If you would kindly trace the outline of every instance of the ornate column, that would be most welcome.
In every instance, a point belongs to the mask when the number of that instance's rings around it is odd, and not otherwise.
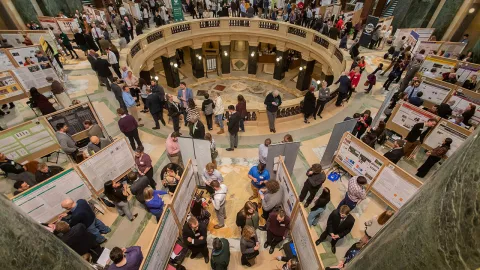
[[[0,228],[0,247],[2,251],[0,254],[2,269],[93,269],[90,265],[71,249],[55,236],[22,212],[15,206],[4,196],[0,196],[0,221],[2,225]]]
[[[311,58],[307,57],[306,57],[302,55],[302,60],[301,64],[299,68],[299,72],[297,80],[296,87],[297,89],[302,91],[304,90],[308,90],[308,89],[311,84],[311,82],[313,71],[315,64],[315,60],[311,60]]]
[[[192,72],[194,77],[198,79],[204,77],[205,75],[204,69],[204,65],[203,63],[204,61],[202,53],[202,43],[198,43],[200,44],[194,44],[194,48],[190,47],[190,51],[192,67]]]
[[[408,202],[394,215],[392,219],[347,266],[348,270],[379,269],[477,269],[480,264],[480,257],[478,253],[480,246],[479,204],[480,174],[480,167],[478,163],[480,156],[480,140],[478,129],[450,158],[443,163],[437,171],[426,180],[424,185],[412,199]]]
[[[231,50],[230,41],[222,41],[220,42],[221,48],[220,54],[221,58],[221,69],[222,75],[225,74],[230,74],[230,52]]]
[[[286,43],[281,44],[277,43],[276,46],[276,58],[273,77],[276,80],[282,80],[285,76],[285,70],[284,66],[285,64],[284,53],[286,49],[285,44]]]
[[[258,41],[257,43],[251,42],[249,42],[249,46],[248,65],[248,74],[251,75],[256,75],[257,71],[257,67],[258,67],[257,63],[258,59]]]
[[[167,55],[162,55],[161,57],[168,86],[174,88],[178,87],[180,84],[179,73],[175,55],[175,49],[169,49]]]

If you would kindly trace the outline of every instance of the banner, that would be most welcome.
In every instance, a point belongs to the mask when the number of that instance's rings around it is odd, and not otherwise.
[[[360,46],[367,47],[368,47],[370,42],[372,38],[373,32],[375,29],[375,28],[379,21],[379,19],[380,18],[369,15],[367,19],[365,27],[359,41]]]
[[[174,21],[175,22],[179,22],[184,21],[184,17],[182,7],[182,2],[179,0],[171,0],[172,6],[172,10]]]

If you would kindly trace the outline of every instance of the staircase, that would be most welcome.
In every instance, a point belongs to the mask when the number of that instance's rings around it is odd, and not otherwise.
[[[398,0],[388,0],[382,13],[382,16],[380,17],[387,17],[392,16],[396,7],[398,3]]]

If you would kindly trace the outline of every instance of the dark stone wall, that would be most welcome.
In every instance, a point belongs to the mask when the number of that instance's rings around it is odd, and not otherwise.
[[[440,1],[441,0],[400,0],[397,5],[394,11],[394,20],[392,24],[395,29],[400,28],[419,28],[424,27],[428,24]]]
[[[434,33],[435,36],[436,34],[437,40],[440,40],[445,33],[449,26],[452,21],[465,0],[447,0],[442,8],[435,21],[432,27],[436,29]]]
[[[424,270],[435,269],[477,269],[480,265],[480,168],[478,161],[480,157],[480,140],[478,129],[456,152],[453,156],[441,165],[440,169],[431,176],[411,201],[407,202],[393,218],[347,266],[347,270],[384,269],[394,270],[399,269],[420,269]]]
[[[76,10],[82,11],[83,8],[81,0],[37,0],[37,2],[44,15],[45,16],[49,16],[56,17],[61,10],[68,17],[70,17],[70,14],[74,14]],[[37,21],[37,14],[31,1],[32,0],[13,0],[12,2],[18,12],[25,23],[32,21]]]
[[[37,14],[35,10],[33,5],[30,0],[14,0],[12,2],[20,16],[25,23],[28,23],[32,21],[38,22],[37,18]]]

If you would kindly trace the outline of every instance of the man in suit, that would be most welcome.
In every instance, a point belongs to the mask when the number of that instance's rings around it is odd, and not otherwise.
[[[197,219],[192,216],[187,221],[184,225],[182,230],[183,242],[187,244],[192,253],[190,257],[193,260],[200,252],[203,256],[205,261],[208,265],[209,259],[209,251],[207,245],[207,228],[203,223],[199,223]]]
[[[55,226],[54,234],[60,239],[68,246],[81,256],[89,252],[92,256],[93,261],[96,261],[102,253],[103,249],[95,240],[95,236],[88,232],[84,224],[79,223],[71,227],[67,222],[63,221],[58,221]]]
[[[98,77],[98,73],[96,69],[95,64],[96,60],[100,57],[94,50],[90,49],[88,52],[87,56],[87,60],[88,60],[90,64],[92,69],[97,73],[97,77]],[[101,81],[102,85],[104,84]],[[99,79],[100,81],[100,78]]]
[[[56,126],[57,131],[55,134],[56,138],[60,145],[62,150],[68,155],[70,155],[73,160],[76,161],[76,157],[78,152],[78,147],[77,147],[75,142],[71,136],[71,135],[67,134],[68,128],[68,126],[64,123],[58,123]]]
[[[328,27],[330,28],[328,34],[328,36],[332,39],[337,40],[337,39],[340,34],[340,30],[337,28],[332,26]]]
[[[335,84],[341,83],[340,84],[338,90],[339,91],[336,103],[334,104],[338,107],[342,106],[343,99],[344,99],[348,96],[349,90],[351,86],[351,82],[349,78],[346,73],[344,71]]]
[[[404,146],[404,153],[405,157],[409,158],[412,153],[418,145],[420,145],[423,141],[425,137],[429,132],[431,128],[435,126],[437,124],[437,120],[433,118],[431,119],[430,119],[426,122],[422,123],[418,123],[414,125],[408,134],[405,138],[406,142]]]
[[[180,115],[182,114],[181,111],[179,104],[178,104],[173,100],[173,96],[169,94],[167,94],[167,98],[168,102],[167,104],[168,110],[168,116],[171,117],[173,123],[173,127],[174,131],[179,133],[180,131]]]
[[[123,99],[123,92],[122,88],[118,85],[120,79],[116,77],[114,79],[113,77],[113,82],[111,85],[111,89],[114,95],[116,100],[118,101],[120,108],[124,109],[126,111],[128,110],[126,105]]]
[[[165,127],[166,124],[163,116],[163,108],[165,104],[165,93],[163,87],[156,85],[156,83],[153,79],[151,82],[151,88],[146,90],[148,95],[146,100],[147,106],[153,118],[156,126],[151,129],[160,129],[159,119]]]
[[[193,99],[193,93],[192,89],[187,87],[185,82],[181,82],[180,84],[180,88],[179,88],[177,93],[177,97],[180,102],[180,107],[184,108],[183,109],[184,121],[185,126],[187,126],[187,115],[186,108],[188,107],[188,103],[187,103],[189,99]]]
[[[340,206],[340,210],[336,209],[330,214],[328,218],[326,230],[322,233],[319,239],[314,242],[318,246],[321,242],[325,241],[328,236],[332,237],[331,238],[332,252],[335,253],[336,249],[335,244],[336,246],[337,241],[349,234],[354,225],[355,221],[354,217],[350,213],[350,208],[346,205]]]
[[[94,64],[98,77],[101,83],[105,84],[107,88],[108,91],[111,91],[111,87],[110,83],[114,83],[113,76],[113,75],[110,69],[110,63],[106,60],[98,57]]]
[[[204,124],[200,121],[196,115],[192,115],[190,119],[189,128],[189,134],[192,138],[197,139],[204,139],[205,137],[205,129]]]
[[[448,119],[450,115],[451,115],[453,111],[451,107],[452,106],[456,103],[452,100],[446,103],[441,103],[437,108],[437,115],[445,119]]]
[[[404,152],[403,147],[405,143],[405,141],[403,140],[397,140],[394,142],[394,146],[391,150],[384,154],[384,158],[385,157],[395,164],[397,164],[400,159],[404,156]]]
[[[230,115],[230,116],[229,120],[227,124],[230,137],[230,148],[226,149],[226,151],[234,151],[234,148],[237,148],[238,144],[238,136],[239,128],[241,117],[235,110],[235,108],[233,105],[229,105],[228,108]]]

